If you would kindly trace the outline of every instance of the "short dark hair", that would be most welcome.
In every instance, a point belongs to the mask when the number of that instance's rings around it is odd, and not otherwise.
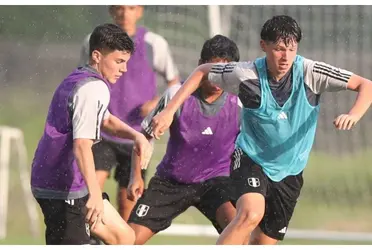
[[[287,45],[293,41],[300,43],[302,36],[302,32],[300,27],[296,21],[292,17],[285,15],[279,15],[273,17],[265,22],[262,28],[261,33],[261,39],[267,42],[271,42],[276,43],[281,40]]]
[[[134,51],[134,43],[127,33],[115,24],[110,24],[108,23],[100,25],[95,28],[90,36],[89,43],[89,55],[91,55],[94,50],[102,51],[103,50],[108,50],[115,51],[113,50],[125,51],[132,54]]]
[[[225,36],[221,35],[217,35],[212,38],[207,40],[206,40],[201,51],[200,60],[201,58],[202,63],[205,63],[209,61],[214,58],[220,58],[225,59],[229,61],[239,61],[240,57],[239,50],[235,42]]]

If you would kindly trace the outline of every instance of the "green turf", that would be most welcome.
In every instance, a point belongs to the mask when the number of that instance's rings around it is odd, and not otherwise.
[[[372,232],[372,215],[370,211],[372,203],[372,167],[371,150],[365,150],[353,155],[335,156],[312,152],[309,164],[304,173],[304,187],[290,225],[292,228]],[[43,127],[46,113],[51,94],[41,96],[31,92],[10,90],[0,93],[0,97],[9,109],[0,109],[0,124],[3,124],[20,128],[24,131],[26,145],[28,150],[30,163]],[[16,244],[38,244],[43,243],[42,238],[34,240],[29,237],[28,222],[23,195],[20,188],[19,177],[16,166],[12,165],[11,170],[8,223],[8,238],[0,243]],[[195,209],[191,208],[174,220],[178,223],[199,224],[206,224],[210,223]],[[163,156],[166,144],[166,138],[157,143],[152,163],[149,170],[148,177],[152,175],[157,164]],[[180,244],[187,244],[202,241],[211,244],[215,241],[209,238],[193,238],[181,237]],[[116,186],[111,178],[107,183],[105,188],[111,197],[115,197]],[[167,237],[159,236],[150,241],[154,243],[171,242],[179,237]],[[316,242],[302,241],[288,241],[288,244],[316,244]],[[4,93],[17,93],[17,98]],[[43,226],[41,218],[39,225]],[[112,199],[115,206],[116,201]],[[15,155],[12,160],[16,159]]]
[[[214,245],[216,242],[216,238],[212,237],[196,237],[182,236],[184,237],[176,236],[155,236],[146,244],[149,245]],[[278,244],[285,245],[368,245],[372,244],[372,242],[361,242],[339,241],[328,241],[298,240],[286,240]],[[44,241],[42,238],[34,239],[28,236],[21,236],[17,237],[10,237],[5,240],[0,240],[0,245],[43,245]]]

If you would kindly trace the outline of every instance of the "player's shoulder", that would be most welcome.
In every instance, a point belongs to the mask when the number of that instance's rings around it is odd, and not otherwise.
[[[307,75],[324,73],[325,74],[328,72],[336,69],[336,67],[324,62],[320,61],[313,60],[305,57],[301,57],[303,58],[303,62],[304,74]]]
[[[75,95],[84,96],[100,97],[100,96],[106,99],[109,97],[110,93],[108,87],[105,82],[104,82],[100,79],[93,77],[87,77],[77,83],[77,87],[75,90]]]
[[[241,62],[237,62],[236,64],[236,68],[235,70],[242,80],[249,80],[258,79],[258,74],[257,70],[253,61],[243,61]]]
[[[149,44],[153,47],[167,47],[168,45],[168,43],[164,37],[159,34],[156,33],[152,31],[148,30],[145,35],[144,38],[145,42]]]

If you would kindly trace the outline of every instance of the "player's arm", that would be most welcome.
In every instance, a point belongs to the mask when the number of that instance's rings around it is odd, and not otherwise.
[[[73,136],[73,152],[80,170],[87,186],[89,193],[89,199],[86,206],[88,210],[86,217],[87,220],[91,225],[102,218],[103,204],[101,192],[99,184],[96,179],[95,168],[93,157],[92,148],[93,142],[100,139],[100,126],[109,102],[109,91],[103,82],[99,81],[91,81],[77,88],[72,98],[71,108]]]
[[[335,67],[322,62],[318,62],[305,59],[305,80],[309,86],[316,94],[320,94],[324,92],[333,92],[347,89],[358,92],[356,100],[353,106],[347,114],[343,114],[337,117],[334,121],[336,128],[344,130],[349,130],[361,119],[372,103],[372,82],[351,72],[341,69]]]
[[[364,115],[370,106],[372,102],[372,82],[365,78],[359,76],[355,74],[353,74],[348,81],[347,88],[354,91],[358,92],[356,100],[354,104],[348,113],[349,114],[341,115],[334,121],[335,126],[339,129],[351,129]]]
[[[147,165],[142,165],[140,161],[140,157],[138,155],[135,151],[136,150],[132,150],[131,165],[130,179],[128,185],[128,199],[133,201],[137,201],[142,195],[144,191],[144,182],[142,178],[142,170],[147,168],[149,162],[152,155],[152,151],[148,156],[148,160],[146,164]],[[142,131],[149,143],[153,144],[153,140],[151,136],[150,136],[144,131]]]
[[[152,48],[152,55],[151,57],[153,61],[153,67],[156,72],[163,77],[166,82],[168,87],[179,83],[180,79],[179,74],[177,67],[174,62],[171,51],[167,42],[164,38],[159,35],[155,34],[151,32],[148,32],[145,38]],[[147,102],[142,106],[141,111],[141,116],[145,117],[155,108],[160,98],[159,96],[155,96],[153,99]]]
[[[129,139],[134,141],[134,145],[133,149],[136,154],[140,160],[141,166],[147,166],[150,157],[152,152],[152,145],[148,141],[143,134],[135,130],[115,116],[111,114],[108,114],[108,118],[103,121],[102,127],[104,131],[114,136],[122,138]]]
[[[169,128],[175,113],[188,97],[203,84],[204,80],[208,80],[218,85],[222,88],[234,94],[238,94],[239,86],[244,76],[242,73],[242,63],[230,63],[226,64],[222,63],[217,64],[207,63],[209,64],[204,64],[197,67],[184,83],[180,89],[162,112],[153,118],[152,123],[152,127],[155,139],[159,139],[159,136],[163,134],[165,130]]]
[[[147,168],[147,165],[143,167],[140,164],[138,156],[132,152],[131,172],[130,177],[130,181],[128,187],[128,199],[135,201],[142,195],[144,188],[144,183],[141,174],[141,170]],[[143,121],[141,124],[142,128],[142,133],[146,136],[147,140],[151,143],[154,141],[153,136],[151,124],[152,118],[159,113],[165,108],[167,104],[177,91],[180,87],[180,85],[173,85],[172,87],[168,88],[160,99],[157,105]],[[179,116],[179,111],[177,115]]]
[[[102,128],[104,132],[108,133],[113,136],[132,140],[134,141],[140,136],[142,137],[143,135],[125,123],[115,116],[111,114],[108,114],[108,117],[102,123]]]

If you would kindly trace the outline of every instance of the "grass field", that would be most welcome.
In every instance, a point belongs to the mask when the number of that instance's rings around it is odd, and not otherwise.
[[[311,201],[311,191],[304,191],[304,194],[309,196],[300,200],[292,221],[291,227],[295,228],[339,230],[360,231],[370,231],[372,226],[370,222],[372,218],[370,214],[368,206],[361,205],[356,208],[348,207],[344,209],[335,202],[334,204],[325,202],[319,203]],[[43,236],[36,239],[31,238],[28,231],[28,219],[26,215],[22,196],[16,171],[12,169],[11,183],[10,204],[8,220],[8,238],[0,242],[0,244],[44,244]],[[156,236],[147,244],[214,244],[216,239],[212,237],[193,237],[165,236]],[[175,223],[197,224],[209,224],[209,221],[205,218],[194,208],[191,208],[174,220]],[[371,242],[323,241],[295,240],[291,240],[287,239],[280,244],[372,244],[372,239]],[[165,144],[163,141],[157,145],[157,152],[154,156],[151,168],[149,170],[149,177],[153,174],[154,168],[163,155],[159,152],[164,152]],[[104,189],[113,197],[115,197],[116,183],[110,178]],[[324,161],[323,156],[312,157],[311,164],[317,165]],[[313,174],[310,169],[307,174],[311,189],[311,179]],[[40,219],[40,226],[44,229],[42,221]],[[324,175],[317,170],[317,175]],[[346,168],[348,162],[344,160]],[[111,201],[116,205],[115,199]],[[328,171],[324,168],[323,171]],[[307,185],[305,189],[309,188]]]
[[[341,156],[333,156],[315,152],[312,155],[308,166],[304,173],[304,188],[291,222],[290,228],[372,232],[372,216],[370,212],[372,201],[372,167],[372,159],[370,155],[371,151],[367,150],[356,154]],[[20,128],[24,131],[26,144],[29,154],[29,162],[31,161],[37,142],[41,134],[47,107],[39,103],[48,103],[46,96],[39,96],[37,100],[30,101],[30,94],[22,91],[17,91],[18,95],[17,99],[7,96],[0,92],[0,97],[13,112],[6,112],[0,109],[0,123]],[[24,199],[21,192],[17,168],[12,167],[11,171],[8,222],[8,237],[4,240],[0,244],[44,244],[42,236],[37,239],[32,239],[29,234],[28,227],[29,222],[26,213]],[[203,237],[178,237],[156,236],[148,244],[214,244],[216,239]],[[200,224],[210,224],[196,209],[190,208],[187,212],[175,219],[175,223]],[[152,175],[157,164],[163,156],[166,144],[166,137],[157,144],[152,163],[147,177]],[[282,244],[353,244],[358,243],[362,244],[368,242],[331,242],[317,241],[285,240]],[[105,188],[111,197],[115,197],[115,183],[110,179],[107,183]],[[44,228],[42,220],[40,218],[40,226]],[[26,110],[19,107],[27,107]]]

